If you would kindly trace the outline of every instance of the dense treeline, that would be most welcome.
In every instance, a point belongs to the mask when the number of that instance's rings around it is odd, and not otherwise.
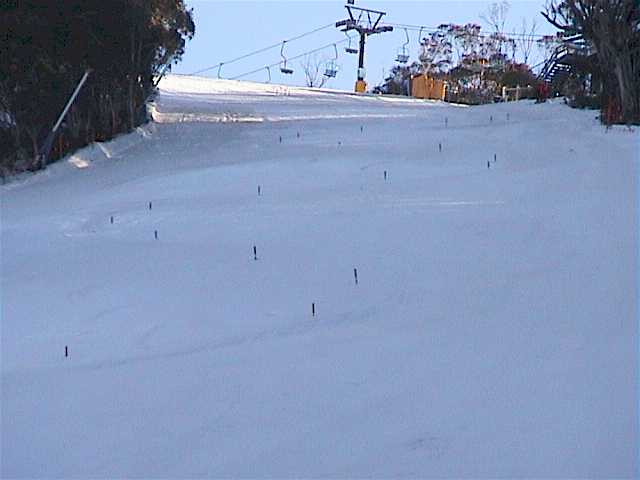
[[[576,36],[585,40],[595,50],[595,63],[592,67],[592,73],[597,73],[602,79],[603,86],[602,119],[607,123],[640,123],[640,2],[636,0],[549,0],[546,10],[543,14],[547,20],[570,37]]]
[[[90,68],[90,76],[68,115],[54,142],[50,158],[56,158],[95,140],[102,141],[133,128],[146,120],[146,103],[153,95],[158,80],[183,54],[186,40],[192,38],[195,28],[191,13],[180,0],[4,0],[0,4],[0,172],[4,175],[11,172],[41,168],[40,152],[47,135],[84,72]]]

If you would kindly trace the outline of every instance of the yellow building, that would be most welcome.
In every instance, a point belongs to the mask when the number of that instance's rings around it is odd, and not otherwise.
[[[435,79],[423,74],[418,74],[420,75],[413,76],[411,80],[411,95],[416,98],[441,100],[445,100],[446,92],[446,85],[445,80]]]

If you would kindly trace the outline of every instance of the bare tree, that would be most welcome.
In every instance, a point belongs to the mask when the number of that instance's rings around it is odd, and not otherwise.
[[[480,18],[493,29],[495,33],[503,34],[505,29],[505,25],[508,12],[510,8],[510,4],[505,0],[500,1],[502,2],[495,2],[488,7],[486,12],[480,14]]]
[[[517,45],[522,52],[523,62],[527,65],[536,41],[537,24],[534,18],[529,26],[526,18],[523,18],[518,38],[516,40]]]
[[[328,80],[328,77],[324,76],[323,73],[324,66],[326,62],[321,58],[314,55],[306,55],[300,64],[305,76],[305,82],[308,87],[317,87],[319,88],[324,86]]]
[[[584,38],[595,50],[605,86],[605,94],[610,97],[608,108],[620,111],[616,116],[623,122],[640,122],[640,5],[637,0],[549,0],[543,13],[544,17],[568,36]]]
[[[493,3],[488,7],[485,13],[480,14],[481,19],[494,30],[495,38],[501,37],[506,40],[504,34],[507,15],[511,5],[505,0],[502,1]],[[500,53],[503,53],[503,42],[498,42],[498,49]]]

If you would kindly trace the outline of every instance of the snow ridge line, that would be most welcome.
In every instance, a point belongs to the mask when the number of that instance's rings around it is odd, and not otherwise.
[[[161,112],[157,110],[157,107],[153,106],[150,110],[153,121],[160,124],[169,123],[252,123],[275,122],[316,120],[349,119],[375,119],[416,117],[418,115],[412,114],[377,114],[373,113],[341,114],[290,115],[278,116],[255,116],[229,112],[211,113]]]

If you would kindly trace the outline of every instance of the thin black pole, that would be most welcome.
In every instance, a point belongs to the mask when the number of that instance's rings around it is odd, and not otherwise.
[[[360,82],[364,80],[364,55],[365,51],[366,33],[361,31],[360,33],[359,52],[359,58],[358,65],[357,78]]]

